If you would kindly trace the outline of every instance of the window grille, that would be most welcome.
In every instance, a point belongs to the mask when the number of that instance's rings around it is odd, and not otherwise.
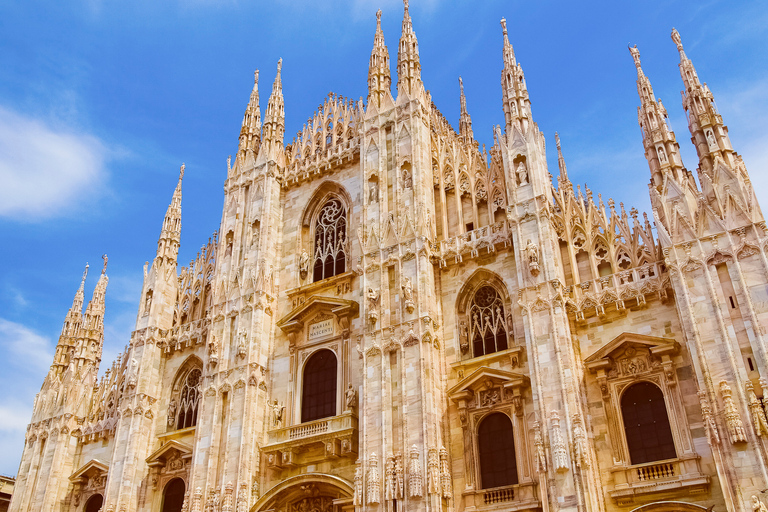
[[[178,430],[196,425],[199,401],[200,397],[200,386],[202,371],[198,368],[194,368],[188,372],[183,381],[183,385],[179,395],[177,417],[176,425]]]
[[[475,357],[508,349],[508,338],[507,325],[503,302],[497,290],[491,286],[482,286],[475,294],[470,311],[471,330],[470,335],[473,345],[473,353]]]

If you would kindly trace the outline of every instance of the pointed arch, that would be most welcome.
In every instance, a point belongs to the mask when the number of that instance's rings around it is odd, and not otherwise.
[[[175,375],[168,404],[167,424],[169,431],[192,427],[196,425],[201,395],[201,388],[203,363],[199,357],[191,354],[181,365]]]

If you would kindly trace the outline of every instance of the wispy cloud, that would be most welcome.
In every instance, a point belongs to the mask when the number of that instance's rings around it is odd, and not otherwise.
[[[19,220],[34,221],[54,217],[74,209],[81,201],[91,198],[103,188],[107,175],[107,147],[97,138],[66,127],[53,127],[40,120],[17,113],[0,106],[0,182],[4,183],[0,190],[0,216]]]
[[[27,368],[31,367],[36,370],[45,369],[51,364],[53,355],[52,344],[50,340],[21,324],[0,318],[0,345],[4,353],[16,356],[4,364],[13,365],[13,360],[22,362]]]

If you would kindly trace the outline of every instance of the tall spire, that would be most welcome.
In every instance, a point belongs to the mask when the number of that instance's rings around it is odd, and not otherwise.
[[[277,73],[273,85],[267,108],[265,113],[264,130],[264,141],[268,150],[279,145],[281,151],[283,143],[285,125],[284,102],[282,91],[281,73],[282,63],[282,59],[279,59],[277,66]]]
[[[503,105],[506,123],[506,130],[510,131],[513,126],[517,126],[523,132],[527,131],[530,120],[530,101],[522,68],[516,61],[513,48],[509,41],[506,20],[502,17],[501,22],[503,33],[503,54],[504,66],[502,71],[501,80],[503,95]]]
[[[259,78],[259,72],[257,69],[254,74],[254,86],[245,112],[240,135],[239,151],[242,152],[248,151],[257,153],[261,135],[261,118],[259,100],[258,82]]]
[[[684,86],[682,93],[683,106],[688,115],[689,129],[699,157],[701,170],[709,175],[714,167],[714,159],[721,158],[732,170],[736,167],[738,158],[731,145],[728,135],[728,131],[716,107],[713,96],[707,85],[701,83],[693,64],[684,51],[680,35],[673,27],[671,36],[676,45],[680,55],[680,62],[679,67]]]
[[[374,43],[370,59],[368,77],[369,102],[373,102],[377,108],[381,107],[382,101],[386,93],[390,91],[391,85],[391,75],[388,49],[385,44],[383,32],[381,26],[381,17],[382,11],[379,9],[376,14],[377,20],[377,25],[374,39]]]
[[[417,38],[412,26],[412,21],[409,14],[409,0],[404,0],[404,14],[402,26],[402,33],[399,46],[398,55],[398,95],[402,91],[412,94],[418,91],[418,86],[421,85],[421,71]]]
[[[635,47],[628,47],[637,69],[637,90],[642,104],[638,109],[638,120],[641,128],[646,157],[649,164],[653,186],[658,189],[662,186],[665,176],[670,176],[681,184],[687,180],[687,172],[683,167],[680,155],[679,147],[674,134],[669,128],[667,120],[667,112],[660,100],[654,99],[654,94],[650,81],[643,71],[641,66],[639,50]]]
[[[464,92],[463,82],[461,77],[459,77],[460,91],[460,108],[461,108],[459,124],[459,131],[460,135],[466,142],[474,140],[472,128],[472,121],[467,109],[465,93]]]
[[[158,243],[157,259],[166,260],[176,265],[178,250],[180,242],[181,221],[182,182],[186,165],[182,163],[180,170],[178,182],[173,194],[171,202],[167,209]]]

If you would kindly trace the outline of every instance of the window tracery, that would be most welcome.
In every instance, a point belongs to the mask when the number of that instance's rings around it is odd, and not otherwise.
[[[188,428],[196,425],[200,398],[201,395],[200,388],[202,373],[200,367],[193,367],[178,381],[176,394],[169,403],[168,414],[168,424],[170,428],[181,429]]]
[[[316,282],[346,272],[346,230],[347,224],[346,211],[341,201],[336,198],[332,198],[324,205],[318,214],[315,226],[315,242],[313,272],[313,281]]]
[[[484,285],[474,295],[469,314],[470,322],[470,337],[473,347],[473,353],[475,357],[508,349],[508,340],[507,323],[502,299],[497,290],[492,286]]]

